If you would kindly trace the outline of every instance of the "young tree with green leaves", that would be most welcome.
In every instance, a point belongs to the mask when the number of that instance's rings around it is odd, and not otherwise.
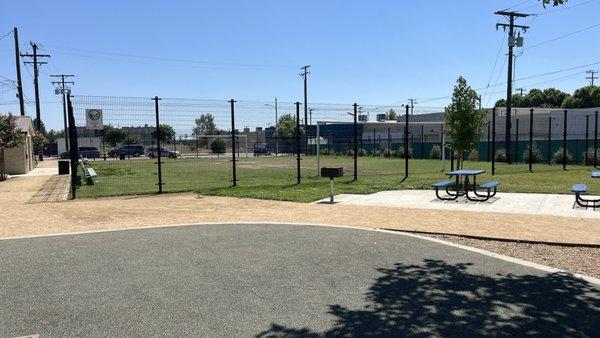
[[[394,122],[397,118],[397,114],[396,111],[392,108],[386,112],[386,120],[394,120]]]
[[[206,114],[202,114],[199,118],[195,119],[195,125],[192,130],[192,134],[195,136],[206,135],[214,135],[218,132],[214,120],[214,116],[210,113]]]
[[[124,141],[127,135],[127,133],[120,128],[116,128],[110,125],[104,125],[102,130],[100,134],[101,136],[102,142],[114,147],[118,144]]]
[[[279,120],[275,132],[275,137],[283,141],[287,144],[292,144],[296,136],[296,118],[290,114],[286,114],[279,117]],[[303,126],[300,126],[300,137],[302,138],[304,135],[304,130]]]
[[[445,131],[449,137],[448,147],[458,153],[456,169],[463,169],[463,163],[464,155],[472,150],[483,135],[483,128],[485,124],[486,114],[484,110],[477,110],[478,97],[477,93],[468,85],[466,80],[461,75],[458,79],[453,92],[451,104],[445,108],[444,116],[446,123]]]
[[[21,134],[19,130],[17,130],[15,122],[13,117],[10,114],[6,116],[0,116],[0,181],[4,181],[6,178],[4,158],[4,150],[7,149],[17,147],[21,142]]]
[[[160,139],[161,143],[167,144],[171,144],[175,143],[176,138],[176,134],[175,131],[173,127],[167,124],[160,124]],[[155,137],[155,133],[153,133],[153,137]]]

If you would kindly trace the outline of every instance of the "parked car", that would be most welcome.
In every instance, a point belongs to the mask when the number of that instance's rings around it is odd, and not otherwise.
[[[85,158],[99,158],[101,157],[101,153],[99,149],[95,147],[79,147],[78,149],[79,155],[80,157]],[[61,159],[69,159],[70,157],[70,152],[63,152],[59,155]]]
[[[141,145],[135,144],[131,144],[133,145],[122,145],[109,151],[108,154],[111,157],[118,157],[121,155],[138,157],[144,154],[144,147]]]
[[[161,157],[176,158],[180,157],[181,155],[179,151],[175,151],[167,149],[161,148],[161,152],[160,153]],[[158,149],[155,147],[149,147],[151,148],[147,148],[145,155],[150,158],[154,158],[158,156]]]
[[[270,155],[270,152],[268,151],[267,144],[265,143],[257,143],[253,148],[254,157],[255,156],[266,155]]]

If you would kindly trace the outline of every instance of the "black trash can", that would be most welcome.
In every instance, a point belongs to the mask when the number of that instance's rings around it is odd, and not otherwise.
[[[119,159],[121,160],[125,160],[125,154],[119,154]]]
[[[61,159],[59,160],[58,161],[58,171],[59,175],[65,175],[69,174],[70,170],[70,161],[65,159]]]

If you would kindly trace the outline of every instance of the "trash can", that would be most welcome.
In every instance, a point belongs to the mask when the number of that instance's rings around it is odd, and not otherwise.
[[[70,161],[65,159],[60,159],[62,160],[58,160],[58,171],[59,175],[65,175],[69,174],[70,170]]]
[[[119,159],[121,160],[125,160],[125,154],[121,153],[120,155],[119,153]]]

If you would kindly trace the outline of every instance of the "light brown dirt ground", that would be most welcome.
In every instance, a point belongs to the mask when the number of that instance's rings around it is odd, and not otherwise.
[[[589,244],[600,245],[600,220],[543,216],[482,213],[458,211],[425,210],[382,207],[341,205],[322,205],[222,197],[205,197],[190,193],[79,200],[54,203],[27,203],[51,176],[16,177],[0,184],[0,237],[8,237],[108,229],[175,224],[217,222],[278,222],[317,223],[442,233],[545,242]],[[44,166],[52,163],[42,162]]]

